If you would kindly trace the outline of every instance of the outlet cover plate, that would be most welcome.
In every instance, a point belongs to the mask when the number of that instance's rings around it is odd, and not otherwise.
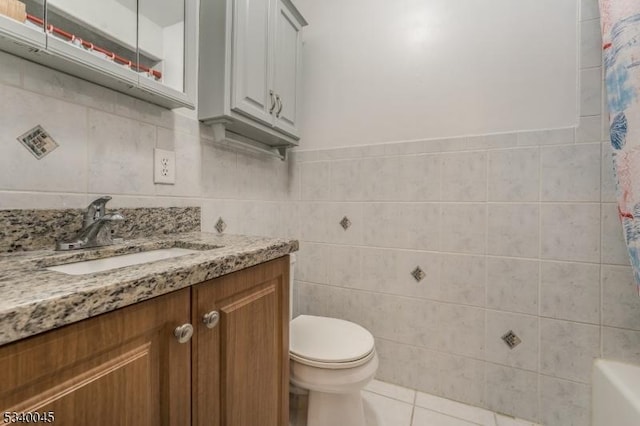
[[[161,149],[154,149],[154,183],[159,184],[175,184],[176,161],[175,156],[175,152]]]

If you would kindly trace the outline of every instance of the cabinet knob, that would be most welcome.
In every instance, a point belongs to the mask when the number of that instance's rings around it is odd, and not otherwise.
[[[283,104],[282,99],[279,95],[276,95],[276,100],[278,104],[279,105],[278,110],[276,113],[276,117],[279,118],[283,108]]]
[[[271,104],[271,106],[269,110],[269,113],[272,114],[277,104],[274,95],[274,93],[271,89],[269,93],[270,94]]]
[[[177,339],[180,344],[185,343],[189,341],[193,335],[194,330],[192,324],[187,323],[180,326],[176,327],[174,331],[174,335]]]
[[[218,323],[220,318],[219,312],[214,310],[207,313],[203,315],[203,322],[206,326],[207,328],[211,329],[215,327]]]

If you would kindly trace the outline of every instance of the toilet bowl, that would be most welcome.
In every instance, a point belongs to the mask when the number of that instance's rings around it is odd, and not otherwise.
[[[378,357],[376,353],[374,339],[369,331],[357,324],[340,319],[307,315],[301,315],[290,321],[290,380],[292,385],[308,391],[308,405],[307,426],[366,426],[362,399],[360,391],[374,378],[378,367]],[[292,256],[290,277],[293,277],[294,256]]]

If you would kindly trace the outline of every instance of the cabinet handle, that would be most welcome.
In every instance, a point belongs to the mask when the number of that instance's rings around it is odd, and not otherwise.
[[[276,95],[276,100],[279,106],[278,110],[276,114],[276,117],[279,118],[283,108],[283,104],[282,99],[279,95]]]
[[[269,110],[269,113],[272,114],[276,106],[276,100],[274,96],[274,93],[271,89],[269,93],[270,94],[271,102],[271,106]]]
[[[194,330],[192,325],[188,323],[182,325],[175,328],[174,332],[174,336],[177,338],[178,342],[182,344],[187,342],[191,339]]]
[[[218,312],[214,310],[207,313],[203,315],[203,322],[206,326],[207,328],[212,329],[218,324],[220,317],[219,313]]]

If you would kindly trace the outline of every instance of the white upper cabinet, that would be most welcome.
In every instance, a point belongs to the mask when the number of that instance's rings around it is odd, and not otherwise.
[[[307,23],[299,12],[289,0],[212,0],[201,4],[200,22],[199,117],[201,121],[214,126],[214,134],[217,141],[239,141],[245,144],[262,145],[280,148],[297,145],[299,138],[298,119],[300,104],[301,62],[300,57],[302,47],[301,30]]]
[[[233,65],[232,78],[232,110],[241,113],[265,123],[271,123],[272,119],[270,98],[274,98],[270,93],[272,84],[271,59],[273,55],[270,40],[270,0],[236,0],[233,25],[235,29],[233,42],[234,48],[232,56]]]
[[[141,88],[161,97],[172,99],[176,102],[195,107],[197,56],[197,30],[198,8],[195,0],[138,0],[138,59],[144,70],[139,73],[139,84]],[[123,2],[136,0],[117,0]],[[149,68],[149,72],[143,71]]]
[[[40,2],[27,0],[25,20],[8,18],[0,9],[0,36],[8,36],[0,40],[0,48],[67,73],[166,107],[195,107],[195,84],[198,0],[171,0],[159,2],[152,0],[46,0],[46,13]],[[24,4],[24,0],[0,0],[0,8],[3,2]],[[24,27],[20,32],[11,29],[16,27]],[[16,42],[25,48],[15,48]]]
[[[301,87],[301,54],[302,42],[301,31],[302,27],[301,23],[285,3],[278,0],[276,36],[276,60],[274,64],[274,75],[273,84],[276,100],[276,105],[274,111],[275,120],[274,124],[276,128],[293,136],[299,137],[298,118],[300,111],[299,107]]]

